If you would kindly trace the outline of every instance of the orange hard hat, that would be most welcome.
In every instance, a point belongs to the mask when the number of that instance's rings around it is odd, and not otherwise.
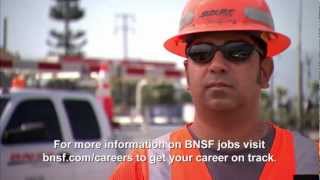
[[[290,43],[290,39],[285,35],[274,31],[273,19],[268,6],[265,0],[189,0],[183,11],[178,35],[175,36],[167,40],[164,44],[165,48],[176,55],[186,57],[185,52],[186,45],[185,38],[190,35],[203,32],[236,31],[249,31],[260,32],[260,37],[267,45],[267,51],[266,53],[267,57],[272,57],[280,53],[289,47]]]

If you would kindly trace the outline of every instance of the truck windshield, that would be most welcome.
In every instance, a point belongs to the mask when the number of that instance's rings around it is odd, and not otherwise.
[[[6,98],[0,97],[0,120],[1,122],[1,117],[4,109],[6,105],[9,100],[9,98]]]

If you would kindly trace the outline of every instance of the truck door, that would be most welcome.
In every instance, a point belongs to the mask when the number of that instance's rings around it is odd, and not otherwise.
[[[0,148],[1,166],[0,179],[7,180],[51,180],[72,179],[71,163],[62,162],[45,162],[43,158],[43,152],[47,155],[55,155],[60,154],[59,150],[53,148],[53,140],[59,140],[63,141],[63,137],[61,132],[61,128],[58,120],[58,116],[53,103],[48,99],[42,98],[44,99],[36,99],[22,100],[21,102],[11,103],[13,111],[9,112],[0,118],[4,126],[0,132],[1,143]]]
[[[102,119],[98,120],[98,118],[101,118],[96,110],[92,105],[90,101],[83,99],[72,99],[68,98],[63,100],[63,103],[65,107],[66,113],[70,122],[71,130],[74,141],[86,143],[85,142],[95,143],[99,142],[103,144],[105,135],[102,133],[108,130],[109,126],[106,125],[107,121],[106,119]],[[76,168],[74,176],[76,180],[82,178],[86,179],[90,177],[90,179],[106,179],[111,174],[114,167],[116,163],[104,162],[99,162],[95,159],[87,161],[87,157],[80,160],[82,161],[76,163]],[[73,150],[73,154],[78,155],[82,157],[96,155],[115,155],[115,149],[107,149],[103,148],[79,148]]]

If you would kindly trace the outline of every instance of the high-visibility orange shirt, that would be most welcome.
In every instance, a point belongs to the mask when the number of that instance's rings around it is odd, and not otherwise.
[[[274,125],[275,131],[275,135],[270,152],[276,161],[274,162],[266,162],[259,179],[262,180],[273,180],[277,179],[286,180],[293,179],[294,174],[317,174],[319,171],[319,161],[317,153],[317,149],[314,143],[298,134],[278,127]],[[125,162],[120,164],[115,170],[111,178],[113,180],[159,180],[163,179],[182,180],[192,180],[197,179],[206,180],[210,180],[214,179],[209,172],[205,162],[196,161],[193,159],[187,162],[173,162],[171,165],[164,162],[152,164],[147,161],[138,161],[135,159],[131,162]],[[131,152],[132,157],[139,155],[143,155],[147,156],[156,153],[169,153],[171,156],[176,155],[191,155],[195,157],[200,154],[200,150],[196,148],[183,148],[175,148],[167,150],[159,151],[151,149],[139,149]],[[192,137],[186,126],[159,138],[162,141],[179,142],[183,145],[186,140],[191,140]]]

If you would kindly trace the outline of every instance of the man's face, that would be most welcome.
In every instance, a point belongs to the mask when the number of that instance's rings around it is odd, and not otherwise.
[[[260,95],[260,89],[268,86],[268,80],[272,72],[272,60],[260,60],[259,54],[255,51],[243,62],[237,63],[228,61],[223,55],[221,51],[217,51],[213,57],[211,62],[204,64],[200,64],[195,62],[189,58],[185,61],[185,67],[188,83],[188,88],[191,95],[196,106],[205,107],[211,110],[220,111],[227,111],[245,106],[255,105]],[[241,33],[231,32],[218,32],[220,33],[205,34],[196,37],[192,43],[192,44],[205,43],[211,43],[217,45],[221,45],[231,41],[238,41],[247,42],[255,45],[254,41],[247,35]],[[269,61],[266,63],[263,61]]]

